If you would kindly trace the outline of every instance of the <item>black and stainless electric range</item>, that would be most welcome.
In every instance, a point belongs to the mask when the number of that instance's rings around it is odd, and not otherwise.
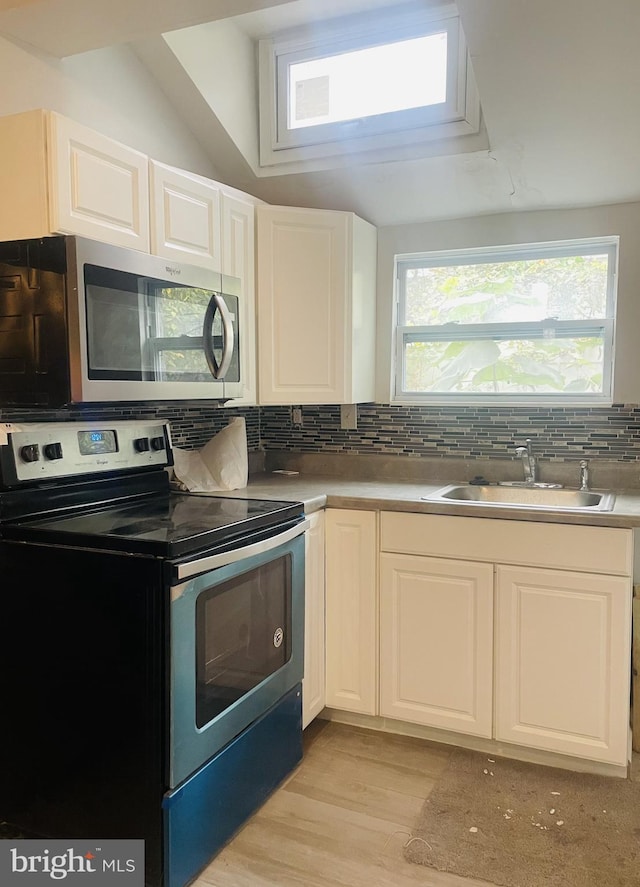
[[[145,842],[145,881],[151,887],[179,887],[190,882],[302,758],[301,698],[304,610],[304,516],[302,504],[172,493],[166,468],[172,462],[169,423],[153,421],[0,425],[0,554],[1,594],[0,699],[5,726],[1,733],[0,819],[24,835],[54,838],[142,838]]]

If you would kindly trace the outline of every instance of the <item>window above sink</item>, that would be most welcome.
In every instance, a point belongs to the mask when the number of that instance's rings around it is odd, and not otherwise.
[[[598,238],[396,256],[395,403],[490,403],[558,405],[611,403],[618,237]]]

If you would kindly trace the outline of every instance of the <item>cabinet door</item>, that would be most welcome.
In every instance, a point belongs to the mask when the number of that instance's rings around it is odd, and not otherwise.
[[[261,404],[333,404],[346,402],[350,381],[347,377],[346,328],[350,295],[348,290],[350,273],[347,253],[350,242],[349,214],[344,213],[281,207],[257,207],[258,264],[259,368],[259,398]]]
[[[337,509],[328,509],[326,513],[326,704],[331,707],[373,715],[377,713],[377,602],[376,579],[377,520],[374,512]]]
[[[50,227],[53,232],[71,233],[122,246],[149,252],[149,238],[148,158],[143,154],[110,139],[63,116],[51,113],[49,117],[49,129]]]
[[[151,218],[151,252],[156,255],[212,269],[218,272],[222,271],[222,253],[220,195],[219,189],[214,183],[151,160],[150,166]]]
[[[226,406],[256,405],[257,399],[255,275],[255,205],[221,191],[222,244],[222,270],[223,274],[239,278],[241,282],[240,303],[240,321],[241,339],[240,346],[241,378],[244,390],[243,396],[227,402]]]
[[[380,715],[486,737],[492,735],[493,603],[493,565],[408,555],[382,554],[380,570]]]
[[[305,534],[305,624],[304,675],[302,693],[303,729],[321,712],[325,705],[325,575],[324,562],[325,552],[324,511],[309,514],[310,527]]]
[[[621,765],[627,763],[631,637],[631,579],[565,571],[499,566],[497,570],[496,739]]]
[[[47,236],[51,233],[48,206],[48,173],[46,160],[47,114],[42,110],[34,110],[17,114],[0,117],[0,193],[2,197],[0,204],[0,241]]]

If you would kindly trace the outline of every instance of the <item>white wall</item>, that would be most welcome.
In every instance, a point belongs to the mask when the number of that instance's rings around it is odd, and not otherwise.
[[[0,38],[0,116],[38,108],[54,110],[143,152],[157,160],[214,178],[217,174],[206,155],[142,64],[127,46],[93,51],[61,60],[33,52]]]
[[[255,171],[259,166],[259,158],[256,120],[258,115],[258,78],[255,47],[252,40],[231,21],[224,20],[165,34],[164,39],[187,73],[251,168]]]
[[[378,353],[376,401],[387,404],[390,398],[391,330],[393,311],[393,266],[395,254],[439,250],[559,240],[588,237],[618,235],[620,239],[616,340],[616,358],[614,368],[614,403],[640,404],[640,202],[584,209],[507,213],[462,219],[380,228],[378,238]]]

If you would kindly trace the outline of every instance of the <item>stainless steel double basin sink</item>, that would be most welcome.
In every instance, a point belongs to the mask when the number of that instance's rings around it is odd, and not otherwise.
[[[556,486],[539,484],[527,485],[490,484],[484,485],[461,484],[450,485],[422,497],[425,501],[459,503],[467,505],[482,506],[486,505],[528,509],[579,512],[612,511],[615,501],[615,493],[607,491],[588,491],[560,488]]]

